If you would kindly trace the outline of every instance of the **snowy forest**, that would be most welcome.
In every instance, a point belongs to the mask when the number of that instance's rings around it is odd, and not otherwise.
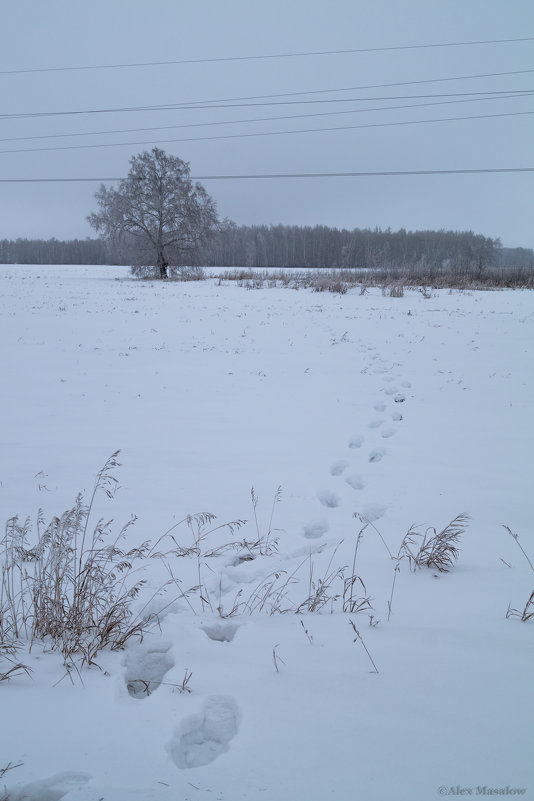
[[[196,263],[203,266],[238,267],[405,269],[416,268],[479,270],[492,266],[499,268],[534,268],[534,250],[502,247],[500,241],[470,232],[441,231],[396,231],[376,229],[340,229],[323,226],[308,227],[284,225],[239,226],[231,222],[225,222],[217,233],[195,256]],[[14,240],[0,239],[0,264],[124,264],[124,258],[104,241],[92,238],[65,240],[20,239]]]

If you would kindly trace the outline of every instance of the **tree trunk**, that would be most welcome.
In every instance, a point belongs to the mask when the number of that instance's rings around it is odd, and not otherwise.
[[[160,276],[161,279],[167,279],[168,275],[167,274],[167,270],[168,264],[164,256],[162,251],[159,250],[157,260],[157,268],[159,268]]]

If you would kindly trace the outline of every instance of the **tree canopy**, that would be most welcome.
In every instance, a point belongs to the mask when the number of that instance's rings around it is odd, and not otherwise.
[[[190,179],[189,164],[156,147],[131,158],[128,176],[120,182],[117,189],[102,185],[95,195],[99,210],[88,217],[89,224],[107,240],[111,241],[123,258],[126,254],[132,263],[132,271],[139,275],[152,273],[164,278],[178,265],[183,263],[184,253],[194,254],[218,228],[218,220],[215,203],[202,186]]]

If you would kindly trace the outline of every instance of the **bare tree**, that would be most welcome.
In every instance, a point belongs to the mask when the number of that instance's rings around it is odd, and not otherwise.
[[[185,253],[194,253],[218,227],[218,221],[215,203],[200,184],[191,182],[189,164],[156,148],[131,158],[128,177],[120,181],[118,189],[101,186],[95,196],[100,210],[88,217],[89,224],[123,253],[128,252],[132,262],[132,271],[138,275],[146,274],[146,269],[162,278],[167,278],[167,267],[179,264]]]

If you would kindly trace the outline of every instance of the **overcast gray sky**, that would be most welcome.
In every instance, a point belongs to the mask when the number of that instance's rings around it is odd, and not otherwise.
[[[0,52],[0,178],[119,178],[127,175],[130,157],[155,145],[189,162],[193,176],[245,174],[486,169],[534,167],[534,41],[434,47],[427,45],[534,37],[534,3],[530,0],[317,0],[190,0],[27,0],[17,3],[2,1],[2,48]],[[339,227],[473,230],[502,240],[505,246],[534,247],[533,199],[534,172],[502,174],[201,181],[217,203],[220,215],[241,224],[322,224]],[[95,183],[0,183],[0,238],[33,237],[82,238],[93,234],[85,218],[94,208]],[[268,96],[277,97],[243,100],[229,108],[104,111],[114,109]],[[186,60],[192,63],[76,70],[63,68]],[[320,51],[364,50],[372,52],[316,54]],[[272,58],[242,57],[313,53]],[[506,72],[515,74],[471,77]]]

